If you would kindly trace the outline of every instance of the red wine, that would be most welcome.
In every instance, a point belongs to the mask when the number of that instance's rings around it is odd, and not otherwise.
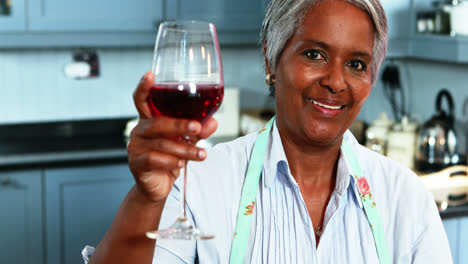
[[[224,94],[223,86],[218,84],[204,84],[171,83],[167,84],[155,84],[152,88],[149,97],[150,105],[152,113],[156,115],[197,120],[203,123],[213,114],[214,114],[221,104]]]

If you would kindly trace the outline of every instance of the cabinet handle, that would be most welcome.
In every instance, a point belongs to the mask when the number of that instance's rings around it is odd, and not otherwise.
[[[10,178],[4,178],[0,179],[0,186],[7,187],[7,186],[11,186],[13,183]]]
[[[22,189],[26,186],[24,186],[21,184],[20,184],[15,180],[13,180],[7,177],[0,179],[0,188],[9,188]]]

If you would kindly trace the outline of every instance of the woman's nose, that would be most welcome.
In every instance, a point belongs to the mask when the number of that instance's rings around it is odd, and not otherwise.
[[[326,69],[326,71],[320,81],[321,86],[326,87],[331,93],[335,94],[339,92],[344,90],[346,85],[344,75],[344,67],[338,63],[330,63]]]

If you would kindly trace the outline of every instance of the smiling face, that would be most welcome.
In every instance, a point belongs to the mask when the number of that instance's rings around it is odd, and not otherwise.
[[[371,91],[371,75],[372,53],[374,38],[374,30],[373,25],[367,13],[358,7],[343,0],[324,0],[313,6],[306,11],[301,23],[286,44],[280,57],[276,69],[272,70],[276,79],[276,89],[275,93],[277,110],[277,120],[278,128],[283,138],[294,141],[295,145],[333,146],[341,143],[342,136],[357,116],[363,104]]]

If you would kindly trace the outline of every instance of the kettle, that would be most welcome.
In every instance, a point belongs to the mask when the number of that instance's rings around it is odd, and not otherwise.
[[[438,171],[452,165],[458,164],[459,158],[457,151],[457,138],[454,127],[454,105],[452,97],[448,90],[444,89],[438,93],[436,100],[436,107],[437,113],[423,125],[419,133],[416,155],[416,170],[423,172],[433,172]],[[442,99],[446,99],[448,106],[448,112],[442,109]]]

